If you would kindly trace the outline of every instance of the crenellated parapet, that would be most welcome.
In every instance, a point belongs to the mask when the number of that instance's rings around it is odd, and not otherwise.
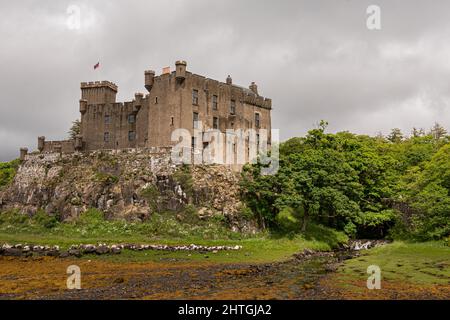
[[[116,101],[116,95],[118,91],[117,85],[109,81],[96,81],[94,82],[82,82],[80,87],[81,87],[82,94],[81,99],[87,101],[87,104],[93,104],[112,103]]]
[[[114,83],[109,81],[96,81],[92,82],[81,82],[81,89],[97,88],[101,88],[106,87],[116,92],[117,94],[118,90],[118,86]]]

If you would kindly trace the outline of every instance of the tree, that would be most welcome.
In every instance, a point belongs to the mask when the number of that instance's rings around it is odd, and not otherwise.
[[[447,136],[447,132],[444,127],[443,127],[438,123],[436,122],[430,131],[430,135],[432,135],[435,140],[440,140]]]
[[[334,150],[324,150],[311,148],[300,154],[293,154],[286,158],[279,173],[279,182],[281,185],[281,191],[275,202],[275,206],[280,210],[287,207],[293,208],[302,218],[301,231],[305,231],[311,218],[329,217],[338,218],[348,221],[359,213],[359,209],[358,204],[353,200],[358,197],[361,187],[358,182],[358,177],[356,171],[344,161],[343,155]]]
[[[411,136],[415,138],[425,136],[425,130],[422,128],[418,129],[414,127],[412,130],[411,134],[413,135]]]
[[[409,201],[418,213],[413,217],[415,229],[413,231],[415,235],[422,239],[438,239],[450,235],[450,143],[440,149],[426,165],[425,169],[420,173],[416,183],[411,186],[411,194]]]
[[[304,232],[311,221],[344,231],[350,235],[372,238],[385,236],[391,227],[396,226],[394,231],[407,230],[408,234],[425,239],[438,239],[450,234],[450,144],[446,138],[438,141],[416,129],[417,136],[404,139],[400,129],[394,129],[389,140],[344,132],[335,134],[325,133],[326,122],[311,131],[304,137],[293,138],[280,145],[280,168],[277,174],[263,177],[260,173],[261,164],[248,165],[243,174],[242,194],[244,202],[260,219],[264,225],[283,229],[282,217],[289,217],[290,225],[296,224],[299,231]]]
[[[398,143],[402,141],[404,137],[400,129],[399,128],[395,128],[393,129],[392,129],[390,134],[388,135],[387,139],[393,143]]]
[[[69,135],[69,139],[74,140],[81,132],[81,121],[78,119],[74,121],[73,120],[72,125],[68,133]]]

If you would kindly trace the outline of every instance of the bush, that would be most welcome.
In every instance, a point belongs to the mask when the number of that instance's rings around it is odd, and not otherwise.
[[[51,229],[57,226],[59,222],[57,218],[57,217],[48,214],[44,211],[42,210],[38,210],[36,214],[31,218],[31,222],[36,224],[46,229]]]
[[[275,219],[278,226],[282,231],[289,232],[294,232],[298,230],[300,230],[300,224],[299,220],[295,217],[295,213],[293,209],[289,207],[287,207],[283,209],[277,214]]]
[[[103,212],[97,209],[88,209],[88,210],[81,214],[77,221],[75,222],[78,224],[91,225],[95,225],[100,223],[105,222],[105,220]]]
[[[14,178],[18,168],[20,164],[20,160],[17,159],[10,162],[0,163],[0,189],[1,189],[7,186],[11,183]]]
[[[189,196],[192,196],[193,192],[193,181],[192,174],[191,174],[189,166],[183,165],[183,166],[179,168],[176,172],[174,172],[172,176],[175,182],[179,184],[184,192]]]
[[[147,202],[152,211],[156,211],[158,206],[158,197],[160,197],[160,193],[158,189],[153,185],[150,185],[141,191],[141,197],[143,197]]]

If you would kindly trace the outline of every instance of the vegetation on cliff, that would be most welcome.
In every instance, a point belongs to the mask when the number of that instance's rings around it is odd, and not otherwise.
[[[0,163],[0,190],[5,187],[11,183],[14,177],[19,166],[20,162],[19,160],[14,160],[10,162]]]

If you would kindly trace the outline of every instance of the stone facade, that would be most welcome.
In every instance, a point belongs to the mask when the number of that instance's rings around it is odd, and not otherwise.
[[[177,61],[175,71],[155,76],[155,71],[145,71],[145,87],[148,92],[145,96],[141,93],[136,93],[134,100],[127,102],[116,102],[117,86],[113,83],[108,81],[81,83],[80,111],[81,115],[81,134],[75,140],[61,141],[45,141],[45,137],[38,137],[38,151],[45,153],[55,152],[70,153],[78,151],[111,150],[133,148],[172,147],[178,142],[171,139],[173,130],[183,128],[194,134],[195,120],[201,121],[202,130],[217,129],[223,134],[229,129],[253,129],[257,132],[262,129],[266,129],[268,133],[268,143],[270,146],[271,113],[272,105],[271,99],[260,96],[256,84],[252,83],[248,89],[233,84],[230,76],[222,82],[194,74],[186,70],[187,64],[183,61]],[[193,139],[191,147],[202,150],[206,145]]]

